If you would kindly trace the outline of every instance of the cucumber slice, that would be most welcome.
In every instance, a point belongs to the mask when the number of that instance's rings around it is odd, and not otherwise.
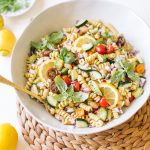
[[[101,96],[102,96],[102,94],[97,83],[96,82],[91,80],[89,83],[89,85],[92,91],[97,94]]]
[[[107,110],[104,108],[100,108],[97,112],[97,114],[100,118],[101,120],[105,121],[107,117]]]
[[[78,68],[83,71],[88,72],[93,71],[91,67],[84,66],[82,65],[78,65]]]
[[[89,20],[83,19],[85,20],[80,20],[74,25],[78,28],[80,28],[80,27],[85,25],[88,21]]]
[[[95,80],[103,78],[102,77],[101,73],[100,73],[97,71],[92,71],[89,73],[92,80]]]
[[[36,85],[34,83],[31,88],[31,92],[37,95],[38,95],[38,90]]]
[[[52,107],[56,107],[58,103],[56,99],[55,99],[51,96],[47,96],[47,101]]]
[[[93,43],[90,43],[82,45],[82,49],[87,52],[91,50],[94,46]]]
[[[80,128],[84,128],[88,127],[88,123],[85,119],[77,118],[76,121],[76,127]]]
[[[140,97],[144,91],[144,89],[142,88],[138,88],[137,90],[132,92],[132,95],[136,98]]]

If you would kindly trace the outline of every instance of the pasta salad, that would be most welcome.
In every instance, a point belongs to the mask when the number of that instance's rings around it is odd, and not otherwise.
[[[25,88],[42,98],[42,102],[46,108],[54,117],[62,122],[66,125],[74,125],[79,128],[92,127],[100,127],[114,119],[118,118],[124,112],[124,108],[130,106],[131,102],[140,96],[141,96],[144,91],[144,85],[147,79],[144,77],[145,69],[144,63],[140,56],[126,40],[122,34],[119,34],[117,30],[111,25],[106,24],[101,21],[91,20],[81,20],[76,22],[75,26],[67,28],[63,28],[62,31],[54,32],[41,38],[40,42],[31,42],[30,52],[26,62],[27,69],[25,74],[26,82]]]

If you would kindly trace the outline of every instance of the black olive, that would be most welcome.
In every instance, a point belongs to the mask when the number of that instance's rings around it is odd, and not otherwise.
[[[122,36],[118,36],[117,43],[116,43],[118,47],[120,47],[124,46],[125,42],[126,42],[124,37]]]

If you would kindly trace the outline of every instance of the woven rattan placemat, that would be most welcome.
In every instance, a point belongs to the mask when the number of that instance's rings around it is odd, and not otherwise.
[[[30,145],[31,149],[36,150],[91,150],[124,150],[150,150],[150,97],[147,102],[130,120],[123,124],[107,131],[95,134],[89,135],[81,136],[70,134],[60,132],[49,129],[36,121],[35,119],[30,116],[20,104],[18,104],[18,113],[19,121],[20,123],[23,136],[27,143]]]

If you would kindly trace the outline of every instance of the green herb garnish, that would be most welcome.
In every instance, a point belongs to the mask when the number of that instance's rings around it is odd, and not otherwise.
[[[75,102],[83,102],[88,98],[89,94],[88,93],[80,92],[82,91],[78,92],[74,92],[73,86],[72,85],[68,87],[67,86],[67,85],[64,81],[60,76],[56,76],[54,80],[56,85],[58,89],[61,94],[57,94],[53,96],[54,99],[58,101],[63,101],[67,99],[73,100]]]

